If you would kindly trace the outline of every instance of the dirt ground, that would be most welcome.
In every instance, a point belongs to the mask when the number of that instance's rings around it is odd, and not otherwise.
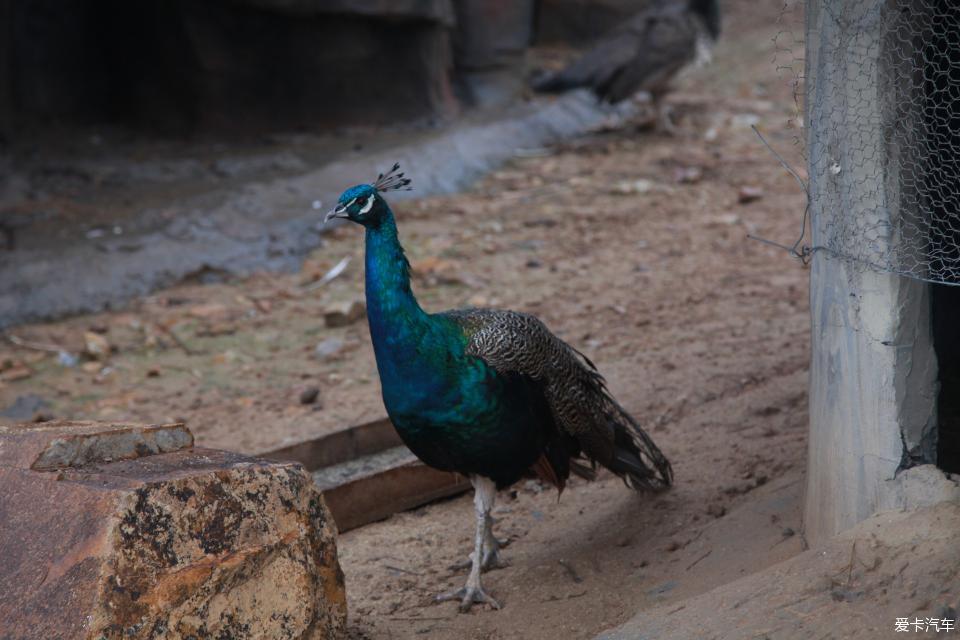
[[[600,636],[597,640],[656,640],[678,638],[696,638],[704,640],[727,640],[784,638],[861,639],[902,638],[904,632],[928,637],[956,633],[958,597],[956,530],[960,524],[960,509],[955,501],[949,501],[908,511],[886,511],[870,518],[819,546],[769,568],[686,600],[681,604],[663,603],[644,610],[620,628]]]
[[[340,539],[341,562],[346,575],[352,638],[586,638],[623,623],[639,610],[671,604],[800,553],[799,505],[807,421],[808,302],[806,269],[780,249],[746,238],[750,234],[790,244],[798,236],[804,195],[749,127],[754,123],[791,163],[801,167],[792,73],[777,69],[799,54],[778,52],[780,1],[727,3],[726,30],[711,66],[687,72],[671,99],[681,133],[671,137],[621,124],[557,148],[528,151],[463,194],[401,202],[396,208],[401,236],[414,267],[416,292],[429,311],[466,305],[506,307],[531,312],[597,363],[615,396],[646,425],[673,463],[677,487],[658,497],[638,497],[609,475],[593,483],[574,481],[561,498],[530,481],[500,495],[495,514],[509,566],[485,575],[485,586],[505,607],[459,615],[453,603],[431,604],[431,594],[461,585],[466,572],[447,568],[468,553],[474,520],[469,495],[447,500],[346,533]],[[372,351],[363,319],[335,328],[325,327],[325,313],[362,296],[362,233],[352,225],[334,229],[297,275],[260,274],[227,283],[186,282],[136,301],[123,310],[12,328],[0,353],[0,420],[64,417],[146,421],[185,420],[201,445],[258,453],[383,415]],[[342,275],[323,285],[319,279],[345,257],[350,260]],[[320,390],[316,402],[303,403],[300,396],[312,386]]]

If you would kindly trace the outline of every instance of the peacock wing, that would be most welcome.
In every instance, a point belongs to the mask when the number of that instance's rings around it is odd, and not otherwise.
[[[468,340],[466,352],[480,358],[499,373],[519,373],[540,382],[557,426],[575,439],[587,457],[621,474],[636,488],[660,488],[670,484],[672,475],[669,463],[657,447],[637,423],[614,399],[608,392],[603,378],[589,359],[556,336],[537,317],[519,312],[484,309],[470,309],[444,314],[461,327]]]
[[[601,462],[612,455],[614,439],[612,427],[603,419],[605,390],[603,379],[589,360],[550,332],[542,322],[534,316],[517,312],[482,309],[453,312],[469,337],[467,353],[479,357],[499,373],[515,372],[528,376],[541,383],[556,424],[562,429],[576,438],[589,456]]]
[[[619,30],[606,36],[560,72],[559,73],[564,85],[572,87],[588,87],[599,92],[600,87],[608,86],[619,73],[630,64],[642,47],[642,43],[637,34],[628,30]]]
[[[617,102],[628,98],[638,91],[645,90],[657,93],[663,90],[672,77],[684,66],[692,61],[696,54],[698,32],[694,17],[685,11],[671,11],[667,12],[642,14],[630,22],[623,34],[631,35],[635,44],[632,56],[618,68],[616,73],[610,75],[602,85],[597,85],[597,93],[611,102]]]

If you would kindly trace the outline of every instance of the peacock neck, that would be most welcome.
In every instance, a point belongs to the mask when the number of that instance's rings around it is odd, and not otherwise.
[[[377,225],[366,228],[366,289],[367,313],[385,407],[399,429],[404,423],[404,416],[431,416],[441,422],[448,419],[452,407],[461,410],[465,400],[464,384],[476,388],[472,383],[478,374],[474,369],[479,365],[464,361],[465,343],[462,330],[441,314],[433,315],[424,312],[411,291],[409,265],[399,241],[392,212],[386,210]],[[485,404],[477,411],[490,409]]]
[[[366,300],[372,338],[378,353],[388,336],[396,338],[408,333],[417,325],[425,322],[428,316],[419,305],[411,289],[409,264],[399,240],[396,224],[392,212],[388,207],[381,217],[379,224],[366,228],[365,282]]]

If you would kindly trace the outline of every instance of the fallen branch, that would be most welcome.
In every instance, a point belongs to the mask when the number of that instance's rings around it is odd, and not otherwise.
[[[46,352],[55,353],[66,352],[67,350],[57,346],[44,344],[26,340],[12,334],[4,333],[3,336],[6,340],[15,346],[27,349]]]
[[[190,348],[172,329],[158,323],[154,326],[167,336],[187,355],[191,356],[196,355],[200,355],[201,353]]]
[[[384,568],[394,571],[408,574],[416,576],[420,576],[423,574],[392,565],[384,565]]]
[[[574,593],[561,597],[552,596],[546,599],[539,601],[543,603],[563,601],[566,600],[575,599],[583,596],[587,594],[587,590],[582,591]]]
[[[707,557],[712,553],[712,548],[700,556],[689,565],[685,568],[688,571],[701,561]]]

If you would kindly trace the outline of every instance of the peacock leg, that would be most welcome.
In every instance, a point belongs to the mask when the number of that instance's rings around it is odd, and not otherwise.
[[[505,567],[509,564],[501,558],[499,551],[509,544],[509,539],[499,539],[494,536],[493,531],[494,519],[489,516],[485,519],[484,526],[484,538],[481,565],[481,571],[487,571]],[[472,567],[474,553],[471,552],[467,558],[450,566],[449,569],[458,571]]]
[[[669,105],[664,104],[663,96],[653,93],[653,104],[656,116],[655,131],[662,134],[673,136],[678,134],[678,130],[671,116],[672,110]]]
[[[472,476],[471,480],[475,491],[474,497],[476,520],[475,546],[471,559],[471,569],[465,586],[460,589],[438,595],[435,600],[439,602],[454,600],[460,600],[459,608],[461,612],[468,612],[473,604],[487,604],[496,609],[501,609],[500,604],[483,590],[481,582],[481,569],[484,547],[489,525],[490,514],[495,498],[496,486],[492,480],[478,476]]]
[[[499,550],[507,544],[506,541],[498,540],[493,533],[493,520],[488,512],[484,522],[484,539],[481,565],[481,569],[485,571],[507,566],[505,562],[500,558]]]

